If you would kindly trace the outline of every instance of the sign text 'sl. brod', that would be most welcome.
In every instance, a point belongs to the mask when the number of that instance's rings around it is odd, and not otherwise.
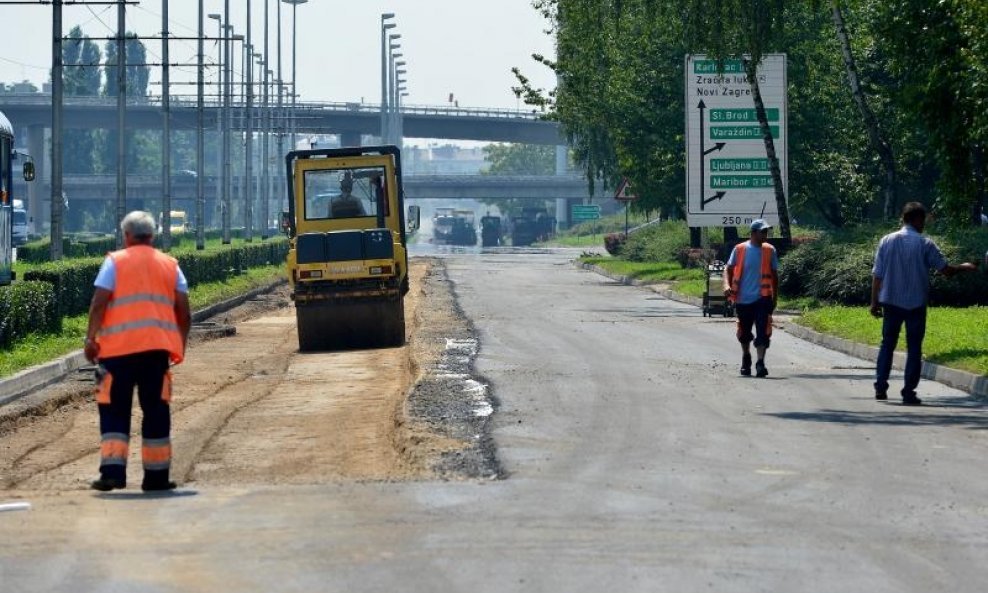
[[[778,223],[775,189],[765,147],[766,132],[760,128],[749,79],[742,60],[725,60],[720,68],[717,61],[699,55],[686,57],[687,185],[687,217],[689,226],[743,226],[758,218],[764,218],[774,225]],[[784,192],[788,197],[788,152],[786,74],[786,56],[782,54],[765,55],[757,70],[756,75],[771,135],[780,164]]]

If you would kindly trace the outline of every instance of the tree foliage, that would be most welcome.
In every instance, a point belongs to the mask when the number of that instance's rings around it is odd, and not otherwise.
[[[483,148],[485,161],[490,164],[481,171],[487,175],[551,175],[555,173],[555,147],[551,146],[520,144],[489,144]]]
[[[538,64],[555,71],[558,86],[552,93],[532,87],[521,69],[516,69],[518,96],[561,123],[575,156],[591,183],[615,185],[621,177],[629,177],[641,198],[635,207],[675,213],[684,207],[684,104],[683,55],[699,51],[721,59],[748,55],[756,63],[764,53],[785,52],[788,57],[790,157],[789,205],[799,221],[841,226],[879,218],[910,200],[924,201],[954,225],[968,224],[985,199],[985,148],[988,143],[988,4],[982,0],[829,0],[533,0],[534,7],[546,17],[558,51],[555,60],[533,55]],[[843,33],[833,17],[835,8],[841,10]]]
[[[76,26],[69,33],[62,45],[63,71],[63,85],[65,96],[99,96],[101,81],[100,61],[101,53],[98,45],[82,32],[80,27]],[[64,131],[63,142],[64,154],[70,156],[64,160],[64,171],[70,174],[91,174],[97,172],[96,160],[99,136],[96,131],[85,129],[69,128]]]

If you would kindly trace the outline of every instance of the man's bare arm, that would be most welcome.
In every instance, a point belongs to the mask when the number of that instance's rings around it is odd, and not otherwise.
[[[176,291],[175,296],[175,305],[174,309],[183,344],[183,350],[187,342],[187,340],[191,325],[191,317],[189,301],[186,293]]]
[[[84,346],[85,355],[90,362],[94,362],[98,356],[99,348],[95,341],[101,326],[107,306],[112,296],[112,292],[102,288],[96,288],[91,300],[86,338]]]

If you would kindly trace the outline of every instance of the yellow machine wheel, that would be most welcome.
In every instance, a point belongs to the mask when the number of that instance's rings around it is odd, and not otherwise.
[[[402,346],[405,341],[405,328],[403,299],[391,302],[353,303],[338,304],[296,305],[299,347],[302,352]]]

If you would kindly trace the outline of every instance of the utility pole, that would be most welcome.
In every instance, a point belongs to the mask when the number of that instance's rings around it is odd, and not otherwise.
[[[223,191],[221,217],[222,221],[222,243],[227,244],[231,243],[230,232],[230,199],[231,167],[230,132],[230,97],[232,90],[231,55],[229,22],[230,16],[230,0],[225,0],[224,7],[224,75],[222,116],[224,121],[222,145],[223,162],[222,183]]]
[[[261,128],[262,150],[262,173],[261,210],[260,217],[262,222],[261,227],[261,241],[268,239],[270,190],[269,138],[270,122],[269,95],[268,88],[269,80],[268,76],[269,54],[269,0],[262,0],[264,8],[264,60],[262,66],[263,70],[262,103],[262,124]]]
[[[244,205],[244,237],[247,243],[252,241],[253,218],[253,162],[253,118],[251,113],[253,96],[253,56],[252,35],[251,0],[246,0],[247,25],[246,32],[247,60],[245,65],[247,80],[245,99],[245,138],[246,142],[245,153],[245,170],[244,174],[245,180]]]
[[[203,250],[205,246],[205,229],[204,158],[204,76],[203,72],[204,52],[204,0],[199,0],[198,10],[197,73],[197,129],[196,146],[197,180],[196,185],[197,189],[196,200],[196,250]]]
[[[126,100],[127,82],[126,69],[127,65],[126,38],[126,5],[124,0],[119,0],[117,7],[117,79],[118,83],[117,106],[117,127],[118,131],[117,144],[117,189],[116,212],[116,229],[117,247],[122,248],[124,244],[122,230],[118,227],[126,214],[126,176],[127,172],[126,153]]]
[[[171,118],[170,109],[170,83],[169,48],[168,37],[169,33],[168,8],[169,0],[162,0],[162,102],[164,121],[163,126],[162,167],[162,213],[160,218],[162,227],[162,247],[166,250],[170,249],[171,239],[171,181],[170,177],[171,165],[170,158],[171,154],[170,141]]]
[[[278,167],[276,171],[282,171],[282,159],[285,155],[284,148],[284,114],[283,95],[284,91],[283,82],[282,59],[282,23],[281,18],[282,2],[277,0],[277,74],[278,84],[277,111],[278,115],[276,124],[277,154]],[[284,207],[284,201],[279,198],[279,210]],[[286,190],[284,185],[279,182],[282,188],[277,195],[284,195],[279,193]],[[281,178],[281,174],[276,174],[276,179]]]
[[[63,168],[63,143],[62,139],[63,123],[63,65],[62,42],[62,0],[53,0],[53,24],[52,109],[52,149],[51,160],[52,166],[51,181],[50,228],[50,255],[53,262],[62,259],[62,212],[63,200],[62,196]]]

